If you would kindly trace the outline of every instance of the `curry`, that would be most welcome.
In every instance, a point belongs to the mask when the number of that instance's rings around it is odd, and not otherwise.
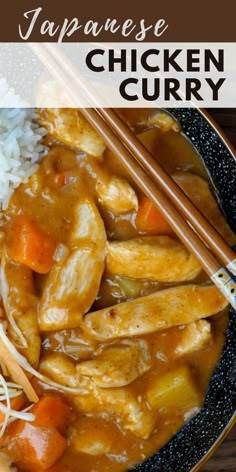
[[[227,302],[207,278],[197,260],[181,243],[153,204],[137,188],[116,159],[105,147],[103,141],[84,123],[76,110],[39,110],[39,120],[49,131],[46,141],[48,150],[35,173],[15,190],[3,215],[1,226],[1,286],[3,316],[7,323],[7,335],[12,344],[40,376],[28,375],[26,379],[33,391],[26,390],[11,406],[16,410],[29,407],[34,417],[30,422],[19,419],[9,423],[2,437],[2,450],[19,472],[29,471],[68,472],[100,472],[125,470],[144,460],[164,445],[202,407],[211,375],[221,353],[228,316]],[[193,147],[182,134],[177,123],[167,113],[144,110],[123,110],[124,119],[163,166],[230,244],[235,243],[235,237],[223,217],[211,189],[203,163]],[[7,363],[7,376],[15,381],[15,373]],[[3,351],[0,345],[0,359],[4,365]]]

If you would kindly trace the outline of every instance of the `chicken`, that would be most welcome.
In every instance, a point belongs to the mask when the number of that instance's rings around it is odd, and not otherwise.
[[[62,330],[54,332],[55,331],[45,333],[43,337],[43,346],[44,351],[48,351],[63,352],[74,359],[78,361],[86,360],[91,357],[96,349],[97,345],[90,340],[84,338],[80,329],[81,328],[73,328],[75,329]]]
[[[111,211],[115,213],[121,214],[133,211],[138,209],[138,200],[135,192],[127,180],[116,176],[112,176],[106,185],[102,182],[97,184],[97,192],[100,203],[106,208]]]
[[[180,282],[194,279],[201,272],[201,267],[197,259],[192,255],[188,251],[181,243],[167,236],[157,236],[149,237],[136,238],[131,240],[118,242],[109,242],[107,245],[106,270],[110,273],[127,277],[134,278],[147,279],[160,282]]]
[[[41,345],[41,341],[37,317],[37,308],[38,298],[36,297],[33,279],[33,274],[32,270],[25,266],[14,262],[10,259],[5,249],[3,249],[1,258],[0,279],[0,290],[2,297],[4,308],[9,321],[8,330],[8,335],[17,348],[27,359],[34,368],[38,367]]]
[[[76,371],[76,364],[70,357],[63,353],[56,352],[52,353],[45,354],[41,357],[39,367],[40,372],[47,377],[61,385],[72,388],[81,388],[81,394],[87,395],[90,389],[90,385],[89,381],[85,378],[79,378]]]
[[[57,382],[67,386],[81,388],[81,395],[78,394],[70,398],[79,412],[90,413],[105,413],[108,411],[117,421],[121,423],[122,427],[130,431],[137,436],[145,439],[149,437],[155,427],[156,415],[150,409],[145,400],[141,395],[137,399],[137,394],[135,394],[130,386],[115,388],[101,388],[97,386],[95,382],[79,374],[76,370],[75,363],[63,354],[59,353],[53,353],[43,358],[40,363],[40,371],[45,375]]]
[[[48,108],[38,110],[38,120],[42,126],[43,126],[57,139],[63,143],[77,150],[85,152],[98,158],[102,156],[106,146],[103,140],[79,112],[78,110],[71,108],[72,109],[62,108]]]
[[[79,326],[82,318],[83,314],[87,312],[96,298],[99,288],[102,275],[104,270],[105,256],[106,235],[104,225],[96,206],[91,198],[87,197],[82,197],[79,201],[76,208],[74,218],[74,223],[68,241],[69,250],[68,254],[62,262],[55,262],[50,272],[46,283],[43,292],[39,307],[39,321],[40,329],[44,331],[72,328]]]
[[[128,181],[124,178],[112,175],[101,167],[97,161],[89,156],[89,157],[83,159],[83,163],[85,170],[88,174],[89,178],[93,180],[96,194],[99,202],[102,206],[116,214],[123,214],[138,210],[138,199],[134,190]]]
[[[122,341],[118,344],[115,344],[104,349],[91,360],[78,363],[76,369],[79,374],[86,376],[91,377],[96,384],[97,385],[103,388],[116,387],[121,387],[129,384],[150,369],[151,365],[151,358],[147,342],[141,339],[131,340],[127,339]]]
[[[139,126],[143,128],[148,128],[155,127],[159,128],[164,132],[170,131],[171,130],[177,132],[179,132],[181,128],[179,122],[170,114],[164,111],[160,110],[149,116],[146,120],[139,122]]]
[[[211,329],[211,325],[208,321],[204,320],[199,320],[189,323],[188,325],[184,326],[182,331],[181,336],[174,350],[174,357],[178,357],[187,354],[192,353],[205,348],[211,343],[212,339]]]
[[[145,334],[165,329],[183,324],[187,324],[193,321],[211,316],[222,310],[228,305],[227,301],[214,285],[184,285],[158,291],[144,297],[138,298],[129,302],[122,303],[94,312],[89,313],[85,316],[81,328],[91,336],[100,341]]]
[[[182,189],[193,202],[196,206],[206,217],[228,243],[228,244],[232,245],[236,243],[236,237],[235,235],[228,225],[222,213],[221,212],[216,200],[211,192],[209,187],[209,183],[202,178],[190,172],[183,172],[185,173],[178,172],[171,176],[175,181]]]
[[[114,416],[124,429],[128,430],[138,437],[145,439],[149,438],[155,426],[156,420],[156,413],[151,410],[145,399],[142,395],[138,395],[133,391],[131,386],[124,387],[104,389],[96,387],[93,394],[97,395],[96,399],[98,403],[95,411],[101,412],[105,412],[107,411]]]

